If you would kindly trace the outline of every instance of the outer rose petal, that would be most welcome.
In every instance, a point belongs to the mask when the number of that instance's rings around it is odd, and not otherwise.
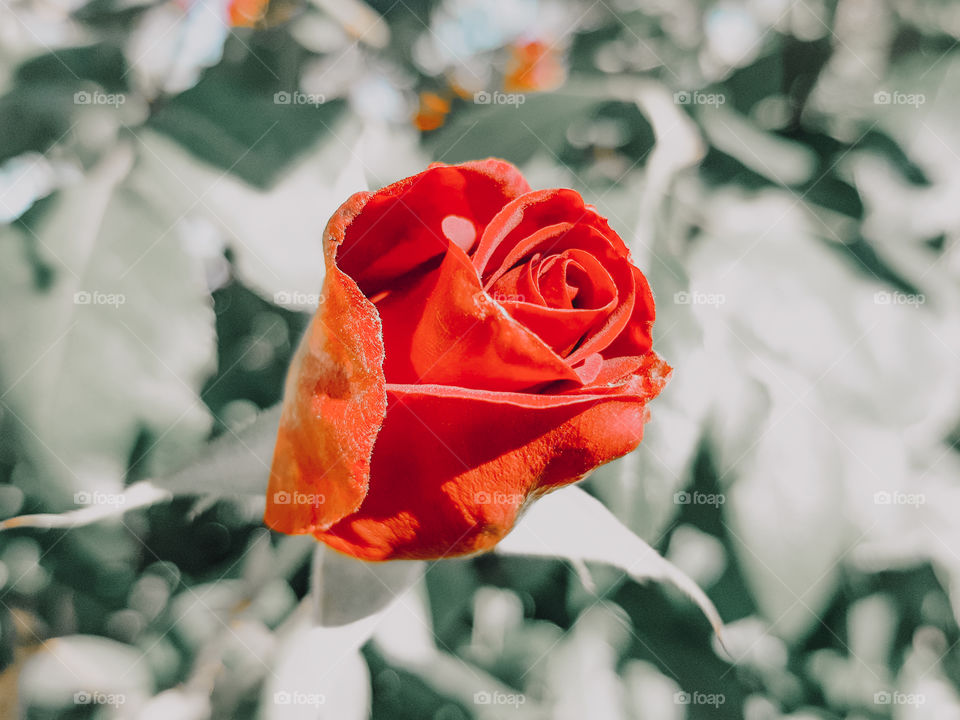
[[[560,380],[577,381],[578,377],[571,367],[530,330],[511,317],[485,293],[473,265],[462,249],[451,243],[438,269],[424,274],[407,288],[395,290],[376,305],[382,319],[385,350],[385,374],[390,383],[427,383],[506,391],[516,391]]]
[[[337,267],[334,259],[346,227],[364,207],[370,194],[362,192],[351,197],[330,220],[323,236],[327,267],[322,301],[288,371],[281,421],[269,481],[265,522],[270,528],[290,534],[309,533],[326,528],[359,508],[367,493],[371,453],[386,412],[385,381],[383,371],[383,347],[379,315],[351,278]]]
[[[652,346],[652,329],[655,319],[655,307],[654,298],[648,282],[642,272],[636,266],[631,266],[634,280],[635,298],[632,314],[623,332],[608,347],[604,352],[608,357],[627,356],[640,356],[648,352]]]
[[[369,298],[390,287],[397,281],[406,282],[404,276],[444,252],[450,238],[445,234],[444,219],[453,216],[460,225],[472,230],[466,236],[464,251],[469,252],[491,218],[508,202],[528,191],[529,187],[517,168],[502,160],[488,159],[452,166],[435,163],[423,172],[385,187],[372,195],[363,212],[347,229],[337,256],[338,266],[353,279]]]
[[[669,375],[669,368],[651,352],[645,376],[635,376],[619,387],[589,394],[543,396],[426,385],[387,385],[389,408],[374,453],[369,494],[359,511],[315,536],[335,549],[363,560],[427,559],[468,554],[492,548],[512,527],[525,503],[548,491],[575,482],[595,468],[634,449],[640,442],[647,417],[646,402],[658,393]]]

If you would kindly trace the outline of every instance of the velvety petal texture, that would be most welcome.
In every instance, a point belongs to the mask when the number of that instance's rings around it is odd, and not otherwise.
[[[345,229],[363,209],[369,197],[365,193],[352,196],[329,222],[324,234],[327,268],[320,305],[296,353],[287,376],[281,420],[269,481],[265,521],[273,529],[288,533],[306,533],[324,529],[358,509],[368,492],[371,454],[386,412],[386,401],[381,324],[377,311],[351,278],[337,268],[333,259]]]
[[[577,481],[598,466],[631,451],[641,441],[648,405],[667,381],[671,370],[650,347],[655,305],[650,288],[620,237],[574,190],[531,190],[517,169],[503,161],[493,159],[453,166],[439,164],[372,194],[354,195],[331,221],[324,236],[327,272],[320,306],[290,368],[268,496],[266,524],[287,533],[311,533],[337,550],[366,560],[427,559],[487,551],[511,529],[524,505],[547,491]]]

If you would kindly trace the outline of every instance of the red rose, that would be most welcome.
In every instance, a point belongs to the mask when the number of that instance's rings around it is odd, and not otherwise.
[[[671,369],[650,349],[655,304],[644,275],[632,264],[626,244],[574,190],[532,191],[515,166],[490,159],[456,166],[438,165],[373,193],[356,193],[334,215],[323,234],[327,269],[321,303],[290,367],[267,499],[265,524],[284,533],[311,533],[335,549],[365,560],[432,558],[466,554],[491,548],[511,529],[524,505],[542,494],[577,481],[598,466],[634,449],[641,440],[648,402],[664,385]]]

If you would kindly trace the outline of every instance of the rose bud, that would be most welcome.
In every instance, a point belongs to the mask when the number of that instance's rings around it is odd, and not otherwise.
[[[286,384],[282,417],[270,476],[265,521],[270,528],[289,534],[310,533],[336,550],[364,560],[429,559],[488,551],[511,530],[525,506],[544,494],[582,479],[595,468],[636,448],[642,437],[648,402],[660,392],[671,370],[650,347],[655,302],[645,277],[633,264],[626,244],[577,192],[567,189],[532,191],[518,170],[505,161],[490,159],[451,166],[440,164],[374,192],[353,194],[328,222],[323,239],[327,269],[320,304],[292,362]]]

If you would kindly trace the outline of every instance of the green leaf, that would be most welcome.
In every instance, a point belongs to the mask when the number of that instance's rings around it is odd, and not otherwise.
[[[70,635],[47,641],[41,651],[31,657],[22,670],[18,685],[20,708],[56,709],[80,705],[109,707],[116,712],[120,709],[133,714],[153,692],[153,683],[148,664],[141,661],[140,653],[134,648],[106,638],[84,635]]]
[[[576,119],[586,116],[599,102],[596,97],[557,92],[548,94],[510,95],[523,100],[516,103],[494,102],[487,104],[472,104],[453,115],[446,125],[429,136],[427,140],[438,159],[448,163],[457,163],[490,156],[500,157],[516,164],[523,164],[538,154],[559,155],[563,148],[567,129]]]
[[[722,632],[723,623],[712,602],[693,581],[620,522],[603,504],[579,488],[571,486],[552,493],[534,503],[513,530],[495,549],[500,554],[566,558],[581,568],[581,577],[588,578],[582,563],[595,562],[614,566],[624,571],[637,582],[655,580],[673,585],[694,601],[710,622],[719,637]]]
[[[208,432],[209,416],[196,391],[211,369],[214,352],[213,312],[199,264],[182,247],[176,218],[163,214],[151,197],[150,178],[131,168],[132,151],[120,145],[82,182],[65,190],[30,216],[37,221],[30,227],[23,221],[0,232],[0,365],[7,388],[0,405],[15,417],[42,481],[33,486],[52,505],[64,506],[64,490],[116,492],[121,486],[139,436],[153,438],[153,455],[198,443]],[[45,282],[40,284],[28,248],[32,248],[46,268]]]
[[[171,137],[199,158],[256,186],[264,188],[272,184],[295,159],[310,148],[340,115],[344,103],[334,100],[317,104],[275,103],[275,93],[288,90],[279,85],[275,75],[258,60],[251,60],[242,66],[220,65],[209,72],[195,87],[178,95],[151,116],[149,126]]]
[[[312,312],[316,306],[324,275],[322,236],[326,223],[340,205],[353,193],[367,189],[363,166],[356,148],[358,132],[346,123],[337,123],[331,136],[309,148],[282,179],[269,188],[262,189],[198,161],[173,142],[157,133],[141,133],[143,156],[165,197],[176,209],[172,211],[205,217],[224,237],[231,250],[236,272],[241,282],[267,299],[286,308]]]

